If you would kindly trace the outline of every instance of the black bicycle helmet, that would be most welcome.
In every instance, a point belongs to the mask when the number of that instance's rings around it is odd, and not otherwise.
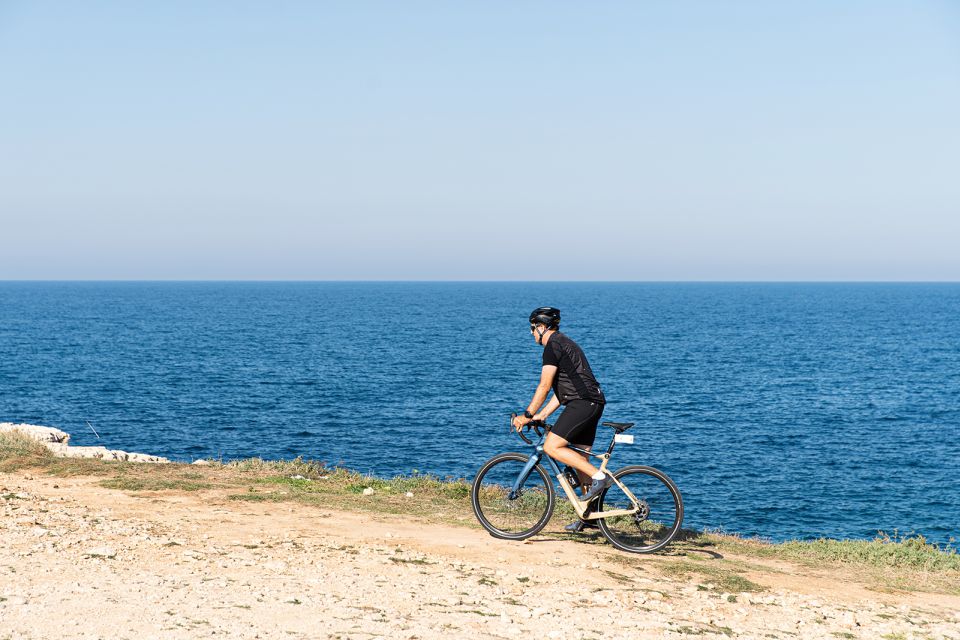
[[[552,307],[540,307],[531,312],[529,319],[530,324],[542,324],[546,325],[548,329],[554,329],[558,327],[561,319],[560,310]]]

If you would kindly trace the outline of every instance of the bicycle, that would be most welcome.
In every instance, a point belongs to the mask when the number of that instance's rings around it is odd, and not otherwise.
[[[539,439],[535,442],[519,431],[515,433],[535,450],[530,454],[508,452],[494,456],[479,469],[471,488],[471,501],[474,513],[483,527],[494,537],[509,540],[523,540],[538,534],[551,518],[555,505],[555,489],[541,461],[545,458],[553,474],[576,513],[581,519],[596,521],[601,532],[614,547],[632,553],[653,553],[667,546],[679,532],[683,517],[682,497],[674,482],[663,472],[651,467],[635,465],[622,468],[612,474],[614,484],[589,503],[580,500],[575,490],[580,484],[576,471],[569,466],[562,470],[556,462],[544,453],[543,444],[552,425],[534,420],[524,428],[535,431]],[[601,460],[600,470],[606,472],[615,443],[633,444],[633,436],[623,433],[636,423],[602,422],[615,432],[604,454],[597,454],[572,445],[568,448]]]

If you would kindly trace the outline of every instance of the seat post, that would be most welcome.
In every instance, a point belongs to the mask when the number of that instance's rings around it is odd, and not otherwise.
[[[616,441],[616,437],[617,433],[620,433],[618,431],[614,430],[614,434],[608,447],[607,452],[606,452],[608,456],[613,453],[612,452]]]

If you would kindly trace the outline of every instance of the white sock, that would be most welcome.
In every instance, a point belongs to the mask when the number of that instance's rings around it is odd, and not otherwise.
[[[597,473],[592,476],[591,476],[593,480],[601,480],[605,478],[605,474],[601,471],[598,471]]]

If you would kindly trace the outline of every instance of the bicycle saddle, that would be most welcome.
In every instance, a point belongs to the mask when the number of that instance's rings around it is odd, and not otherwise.
[[[604,422],[601,424],[614,428],[617,432],[622,432],[627,430],[631,427],[635,425],[635,423],[628,423],[608,422]]]

